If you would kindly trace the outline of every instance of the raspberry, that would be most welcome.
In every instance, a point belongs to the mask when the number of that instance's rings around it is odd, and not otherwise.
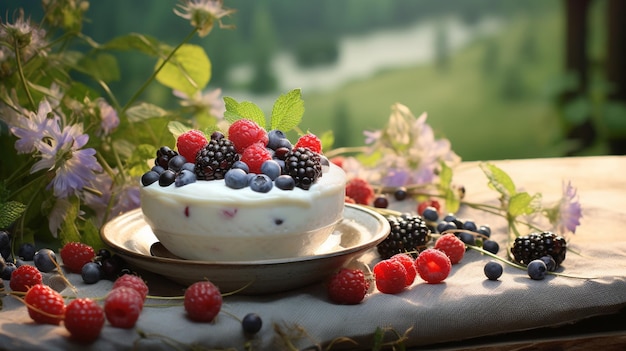
[[[377,288],[380,292],[388,294],[395,294],[401,292],[406,287],[407,273],[402,262],[399,260],[386,259],[379,262],[374,266],[373,271]]]
[[[42,277],[41,273],[35,266],[29,265],[21,265],[14,270],[11,274],[10,285],[11,290],[21,292],[26,292],[31,287],[42,283]]]
[[[190,319],[197,322],[212,322],[214,319],[220,311],[222,304],[222,297],[218,288],[212,283],[208,281],[201,281],[193,284],[186,289],[184,297],[184,307]]]
[[[144,301],[139,292],[132,288],[124,286],[121,286],[110,291],[105,299],[104,306],[104,310],[106,318],[113,327],[129,329],[135,325],[143,308]]]
[[[261,174],[261,166],[265,161],[273,159],[269,150],[261,143],[255,143],[246,148],[243,152],[241,156],[241,161],[247,164],[249,168],[249,173]]]
[[[69,303],[66,308],[64,322],[64,326],[69,332],[72,339],[82,342],[93,342],[98,338],[104,325],[105,321],[104,311],[101,306],[97,304],[94,300],[87,298],[77,298]]]
[[[266,146],[268,142],[268,136],[265,130],[253,121],[246,119],[239,119],[231,124],[228,130],[228,137],[233,143],[238,153],[242,153],[248,147],[256,143],[260,143],[264,146]]]
[[[406,271],[406,279],[405,286],[410,286],[414,281],[417,275],[414,259],[409,255],[400,253],[395,255],[390,258],[391,260],[395,260],[401,263],[404,267]]]
[[[345,198],[344,202],[347,203],[352,204],[356,204],[356,201],[350,197],[346,195]]]
[[[124,274],[115,280],[114,285],[113,283],[112,289],[124,286],[129,287],[139,292],[145,302],[145,300],[149,289],[147,285],[142,278],[136,275],[132,274]]]
[[[443,252],[447,255],[450,260],[451,264],[455,264],[460,262],[464,255],[466,248],[464,243],[457,236],[452,233],[448,233],[443,235],[437,239],[434,248]]]
[[[63,264],[70,272],[75,273],[81,273],[83,265],[87,263],[92,261],[95,257],[95,250],[90,246],[86,244],[79,242],[69,242],[63,246],[59,253],[63,262]]]
[[[293,149],[300,147],[306,147],[310,149],[312,151],[316,153],[321,153],[322,149],[321,141],[315,134],[309,133],[308,134],[302,135],[298,140],[294,146]]]
[[[36,284],[28,290],[24,298],[26,304],[28,309],[28,314],[35,323],[59,325],[64,316],[66,308],[63,298],[59,293],[48,286],[43,284]]]
[[[183,156],[189,162],[194,162],[194,161],[199,150],[203,148],[208,142],[208,141],[204,133],[198,130],[192,129],[182,134],[177,138],[176,145],[179,154]]]
[[[421,216],[423,215],[423,211],[428,207],[434,207],[439,213],[441,210],[441,206],[440,204],[437,200],[433,199],[429,199],[431,200],[426,200],[419,203],[417,207],[417,213]]]
[[[372,203],[374,199],[375,195],[373,187],[365,180],[361,178],[356,177],[349,180],[346,186],[346,195],[354,200],[357,204],[368,205]]]
[[[447,255],[441,251],[433,248],[429,248],[420,253],[416,260],[416,265],[417,271],[421,278],[430,284],[434,284],[439,283],[446,279],[451,270],[451,262]]]
[[[366,279],[362,270],[343,268],[332,276],[329,281],[327,288],[329,299],[334,302],[340,304],[358,304],[363,300],[369,289],[369,283]]]

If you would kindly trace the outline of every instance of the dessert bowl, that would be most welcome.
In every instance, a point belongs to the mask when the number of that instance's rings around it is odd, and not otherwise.
[[[343,217],[344,210],[346,177],[344,171],[332,163],[319,179],[307,191],[296,187],[292,190],[282,190],[275,187],[265,193],[253,191],[248,187],[241,189],[233,189],[226,186],[223,180],[201,181],[177,187],[173,184],[165,187],[156,183],[141,187],[141,208],[146,222],[163,246],[173,254],[184,259],[207,261],[247,261],[297,257],[310,255],[326,241]]]

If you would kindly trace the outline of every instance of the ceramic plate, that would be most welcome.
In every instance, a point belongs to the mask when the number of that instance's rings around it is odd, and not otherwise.
[[[144,220],[141,209],[133,210],[114,219],[103,226],[101,233],[102,239],[116,253],[125,258],[127,262],[138,268],[158,274],[184,285],[189,285],[199,280],[208,279],[218,286],[222,292],[234,291],[244,288],[239,294],[263,294],[284,291],[305,286],[322,281],[339,268],[373,248],[389,234],[389,224],[383,216],[369,209],[346,203],[344,218],[337,226],[334,232],[315,255],[281,259],[250,261],[224,261],[220,262],[187,260],[176,257],[160,244],[150,228]]]

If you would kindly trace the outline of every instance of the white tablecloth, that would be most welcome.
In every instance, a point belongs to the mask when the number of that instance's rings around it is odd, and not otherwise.
[[[482,270],[488,258],[470,249],[443,284],[429,285],[418,279],[411,287],[396,296],[373,292],[360,305],[344,306],[329,303],[323,284],[285,293],[263,296],[230,296],[225,298],[222,312],[213,324],[194,323],[186,319],[183,307],[145,307],[135,329],[125,330],[105,325],[101,337],[90,347],[95,350],[171,349],[157,334],[188,345],[195,343],[208,347],[244,350],[247,342],[256,350],[285,350],[284,338],[300,349],[316,344],[323,344],[339,337],[348,337],[356,341],[358,345],[342,342],[338,346],[370,349],[376,328],[389,328],[408,337],[405,345],[423,345],[570,323],[592,316],[614,313],[626,306],[626,236],[623,231],[626,220],[626,157],[587,157],[504,161],[493,162],[511,175],[518,187],[532,193],[542,192],[546,201],[559,200],[563,180],[570,180],[577,189],[583,208],[582,224],[570,241],[570,251],[563,265],[564,273],[596,278],[592,279],[577,279],[549,276],[543,281],[530,280],[525,272],[508,266],[499,281],[487,281]],[[31,321],[24,306],[14,298],[4,297],[4,306],[0,314],[0,349],[15,350],[84,350],[85,346],[69,341],[67,332],[63,326],[39,325]],[[468,202],[496,202],[497,194],[486,186],[486,179],[476,163],[463,163],[455,173],[455,182],[466,185]],[[480,212],[462,209],[460,216],[491,225],[494,238],[501,242],[500,255],[505,256],[505,222],[500,218]],[[245,338],[238,320],[251,311],[263,317],[263,328],[254,338]],[[94,285],[85,285],[78,275],[69,275],[82,296],[104,296],[112,283],[104,280]],[[146,273],[152,295],[182,294],[182,287]],[[151,336],[142,340],[139,330]],[[387,332],[387,340],[394,339],[393,333]]]

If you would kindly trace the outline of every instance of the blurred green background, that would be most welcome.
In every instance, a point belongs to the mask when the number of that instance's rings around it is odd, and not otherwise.
[[[224,6],[238,10],[223,23],[236,25],[236,30],[215,29],[208,37],[194,39],[194,43],[204,46],[213,64],[211,88],[222,88],[223,95],[258,103],[268,114],[275,97],[292,89],[302,88],[306,111],[302,127],[316,133],[334,130],[336,147],[363,145],[363,130],[381,129],[388,119],[391,105],[397,102],[407,105],[416,116],[428,112],[428,121],[438,135],[450,139],[453,149],[465,160],[523,158],[623,153],[626,131],[626,104],[612,95],[614,88],[607,73],[608,28],[611,0],[446,0],[329,0],[307,1],[273,0],[225,0]],[[146,33],[175,46],[191,29],[188,22],[172,13],[178,1],[124,0],[91,1],[84,31],[100,43],[127,32]],[[155,64],[153,58],[126,53],[119,56],[123,80],[110,85],[124,102],[150,74]],[[571,39],[584,40],[584,78],[569,65],[567,45]],[[155,83],[146,93],[145,99],[168,105],[176,103],[171,91]],[[588,31],[574,39],[567,29],[573,10],[584,11]],[[7,14],[16,6],[39,8],[39,1],[3,0],[0,11]]]

